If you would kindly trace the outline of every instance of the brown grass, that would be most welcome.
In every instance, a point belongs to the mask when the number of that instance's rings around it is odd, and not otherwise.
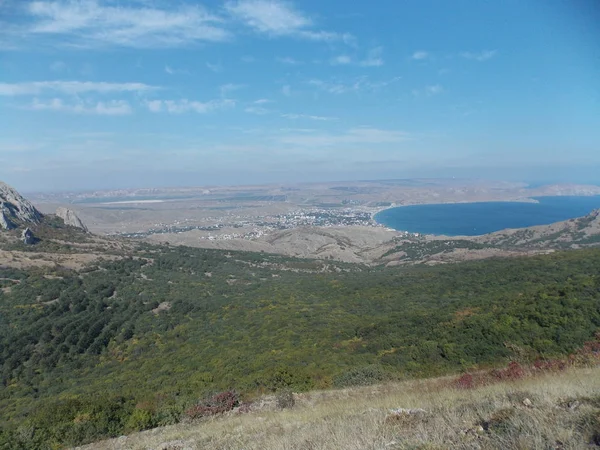
[[[453,379],[446,378],[380,385],[369,387],[315,392],[296,395],[296,406],[290,409],[276,409],[274,398],[265,398],[246,413],[235,413],[194,423],[160,428],[86,446],[87,450],[106,449],[212,449],[243,450],[415,449],[594,449],[594,440],[600,440],[600,367],[590,369],[572,369],[509,382],[503,382],[473,389],[452,389]],[[396,408],[416,408],[424,411],[391,413]]]

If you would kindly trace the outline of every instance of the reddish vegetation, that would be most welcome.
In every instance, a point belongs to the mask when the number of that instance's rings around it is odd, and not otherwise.
[[[600,332],[597,332],[593,340],[587,342],[579,349],[564,359],[538,359],[532,365],[524,367],[517,362],[511,361],[506,368],[489,370],[463,374],[452,382],[455,388],[462,389],[470,389],[500,381],[512,381],[540,373],[561,371],[571,367],[578,367],[598,364],[600,361]]]
[[[225,391],[211,397],[188,409],[185,413],[188,418],[193,419],[221,414],[234,409],[239,403],[239,397],[237,393],[233,391]]]

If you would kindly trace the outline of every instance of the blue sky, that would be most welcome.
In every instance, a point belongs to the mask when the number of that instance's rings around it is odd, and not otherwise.
[[[227,1],[105,0],[0,0],[0,178],[25,191],[154,186],[200,185],[422,177],[460,177],[542,181],[600,182],[600,56],[600,8],[594,0],[483,1],[439,0],[316,1],[236,0]]]

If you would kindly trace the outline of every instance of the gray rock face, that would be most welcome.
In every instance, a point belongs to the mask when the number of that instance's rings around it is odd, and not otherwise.
[[[88,229],[75,212],[67,208],[63,207],[59,207],[56,211],[56,215],[62,219],[66,225],[75,227],[81,229],[86,232],[88,232]]]
[[[14,228],[14,226],[8,217],[8,210],[4,208],[3,204],[0,208],[0,228],[5,229],[10,229]]]
[[[27,245],[32,245],[35,243],[36,239],[32,231],[28,228],[24,229],[26,230],[23,230],[21,238],[23,243]]]
[[[11,187],[0,181],[0,228],[5,229],[10,229],[22,224],[35,223],[39,223],[42,218],[42,214],[27,200]]]

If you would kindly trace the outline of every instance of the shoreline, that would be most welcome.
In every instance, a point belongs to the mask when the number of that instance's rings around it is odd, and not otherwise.
[[[401,233],[405,233],[420,236],[445,237],[451,238],[462,237],[475,237],[498,232],[507,229],[517,229],[548,225],[557,222],[573,219],[579,217],[579,213],[575,213],[572,217],[562,218],[546,223],[538,223],[530,225],[504,227],[497,230],[490,231],[473,234],[468,234],[460,233],[456,234],[440,233],[435,233],[419,231],[412,231],[404,229],[398,229],[377,219],[378,215],[383,212],[389,210],[411,206],[432,206],[455,205],[478,204],[492,204],[521,203],[538,204],[543,203],[537,199],[546,198],[555,198],[576,197],[581,198],[600,197],[597,195],[577,195],[573,196],[567,195],[549,195],[547,196],[541,196],[502,200],[455,201],[436,203],[424,203],[394,204],[391,206],[383,208],[379,208],[371,214],[372,221],[378,226]]]

